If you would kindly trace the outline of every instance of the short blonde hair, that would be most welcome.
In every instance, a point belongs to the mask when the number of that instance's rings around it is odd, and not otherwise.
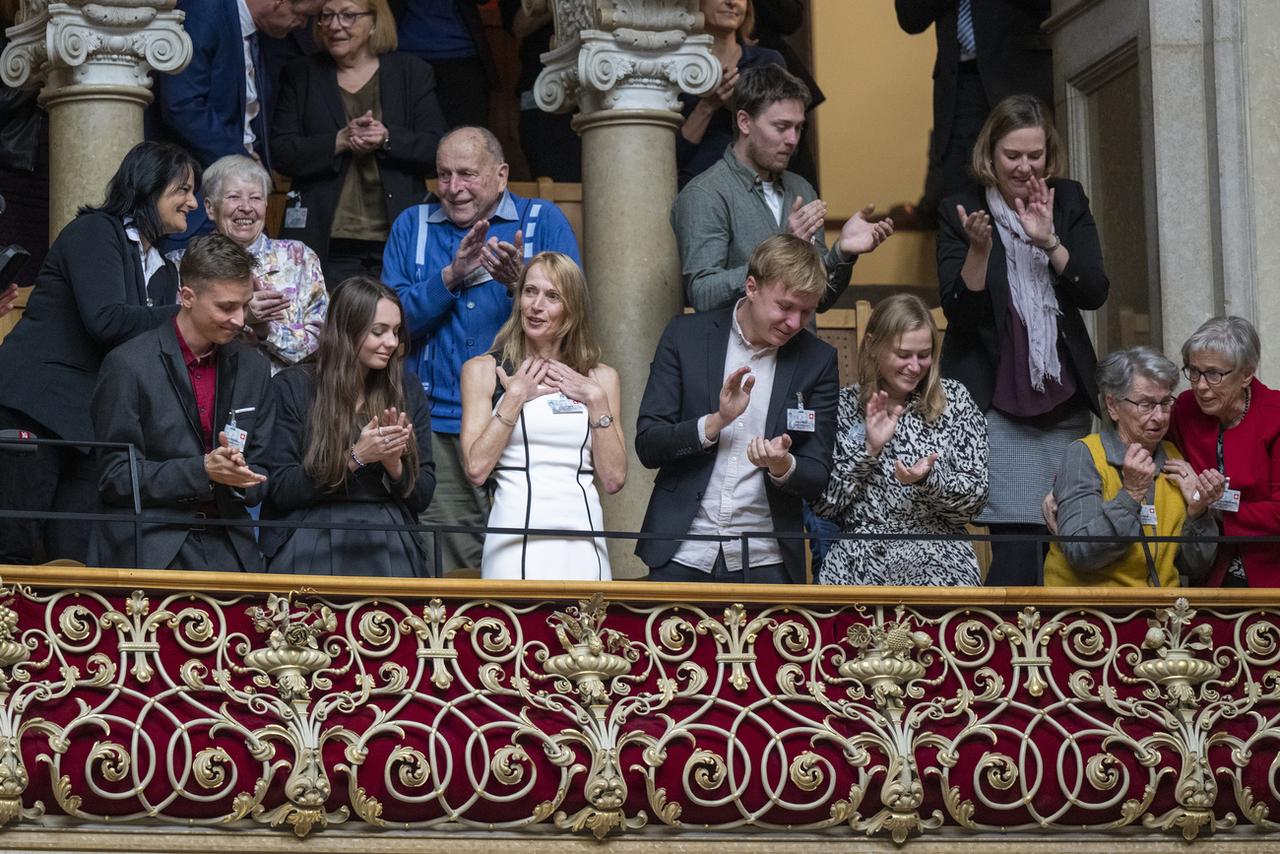
[[[375,57],[395,51],[398,46],[396,23],[387,0],[363,0],[364,11],[373,13],[373,27],[370,35],[369,46]],[[318,44],[323,44],[323,33],[325,29],[317,17],[314,27],[314,37]]]
[[[828,286],[826,268],[820,253],[813,243],[803,240],[789,233],[779,233],[768,238],[759,244],[750,257],[748,264],[748,275],[760,286],[779,281],[788,289],[797,293],[825,295]]]
[[[1021,129],[1037,127],[1043,130],[1045,137],[1045,179],[1060,175],[1062,159],[1060,138],[1053,123],[1050,108],[1041,100],[1032,94],[1013,94],[998,103],[988,116],[975,143],[971,160],[971,168],[974,178],[984,186],[991,187],[998,183],[993,164],[996,148],[1000,141],[1010,133]]]
[[[940,360],[941,350],[941,334],[929,309],[919,297],[911,294],[897,294],[881,300],[875,307],[868,322],[865,338],[858,352],[857,375],[859,386],[859,399],[864,408],[872,395],[881,389],[879,362],[882,356],[896,345],[902,334],[922,329],[930,330],[932,358],[928,373],[920,387],[922,418],[931,423],[937,419],[945,409],[947,401],[941,382]]]

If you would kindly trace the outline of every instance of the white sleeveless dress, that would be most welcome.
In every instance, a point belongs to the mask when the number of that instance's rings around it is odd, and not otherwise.
[[[592,434],[585,407],[555,393],[527,401],[492,476],[496,486],[489,521],[489,527],[540,529],[603,530],[602,513],[593,473]],[[611,580],[611,570],[604,538],[532,536],[490,533],[486,536],[482,561],[483,579]]]

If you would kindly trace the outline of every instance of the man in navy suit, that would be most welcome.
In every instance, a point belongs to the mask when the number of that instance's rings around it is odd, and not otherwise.
[[[259,39],[284,37],[322,9],[324,0],[179,0],[177,7],[185,13],[184,27],[193,42],[192,58],[186,69],[175,75],[158,75],[156,82],[156,104],[150,136],[159,136],[184,146],[204,167],[229,154],[251,155],[270,170],[271,161],[268,132],[274,99],[271,75]],[[170,243],[182,246],[191,235],[211,229],[202,204],[189,218],[188,230]]]
[[[744,296],[732,307],[674,318],[666,327],[655,354],[637,422],[635,446],[642,465],[659,469],[642,531],[672,535],[673,539],[642,539],[635,550],[650,568],[650,580],[786,583],[806,580],[802,539],[752,539],[745,561],[740,541],[681,541],[686,534],[736,534],[755,531],[803,532],[802,499],[815,499],[826,486],[831,467],[838,391],[836,351],[806,328],[828,286],[822,257],[812,243],[785,232],[765,239],[750,256]]]

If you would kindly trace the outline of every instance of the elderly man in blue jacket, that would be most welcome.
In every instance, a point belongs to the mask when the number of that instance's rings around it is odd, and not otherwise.
[[[411,343],[410,360],[430,400],[437,488],[423,522],[480,527],[488,520],[488,503],[484,492],[470,485],[461,467],[459,441],[461,414],[460,374],[463,362],[490,349],[496,332],[512,311],[511,293],[528,260],[543,251],[558,251],[580,261],[576,239],[566,216],[549,200],[521,198],[507,190],[508,167],[499,141],[486,128],[462,127],[445,136],[437,150],[438,198],[404,211],[394,222],[384,251],[383,280],[399,294]],[[443,564],[437,571],[480,566],[482,538],[475,535],[450,535],[443,538]]]

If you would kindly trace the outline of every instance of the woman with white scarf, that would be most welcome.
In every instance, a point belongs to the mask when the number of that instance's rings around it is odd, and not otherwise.
[[[1095,352],[1079,311],[1101,308],[1109,292],[1095,223],[1080,183],[1057,177],[1062,163],[1061,147],[1047,105],[1032,95],[1012,95],[996,105],[987,118],[972,152],[972,171],[979,185],[943,202],[937,246],[941,302],[948,321],[941,362],[944,376],[961,381],[986,415],[990,453],[990,499],[976,523],[988,525],[993,533],[1046,533],[1040,507],[1067,444],[1091,432],[1091,413],[1098,413]],[[990,585],[1035,585],[1041,583],[1044,546],[1033,541],[992,542],[992,564],[986,579]]]

